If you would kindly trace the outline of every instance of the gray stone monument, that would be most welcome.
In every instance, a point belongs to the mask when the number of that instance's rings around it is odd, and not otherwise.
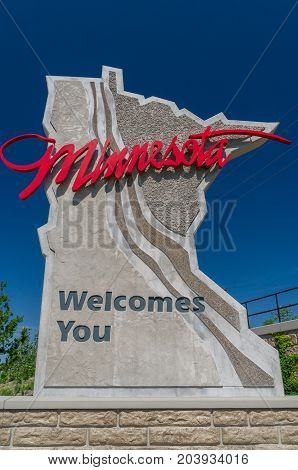
[[[74,192],[71,187],[79,169],[79,158],[72,168],[68,179],[59,184],[54,180],[62,166],[58,163],[47,178],[46,191],[50,206],[48,223],[39,229],[40,242],[46,261],[39,337],[35,395],[46,396],[117,397],[194,397],[262,396],[284,395],[278,353],[248,328],[245,308],[202,272],[197,265],[194,234],[206,215],[205,192],[221,171],[217,164],[206,167],[183,166],[158,169],[151,167],[119,179],[100,179],[97,184],[87,185]],[[104,67],[102,79],[63,77],[48,77],[49,94],[44,119],[44,127],[47,134],[56,140],[56,148],[72,142],[77,149],[93,139],[99,140],[98,156],[109,136],[112,151],[120,151],[126,146],[131,148],[144,142],[162,141],[167,147],[177,135],[177,145],[181,145],[194,133],[203,132],[209,125],[213,129],[248,129],[272,132],[277,123],[230,121],[221,113],[205,121],[184,109],[179,110],[174,103],[154,97],[148,98],[124,91],[122,70]],[[234,158],[264,143],[264,138],[237,134],[226,136],[228,153]]]

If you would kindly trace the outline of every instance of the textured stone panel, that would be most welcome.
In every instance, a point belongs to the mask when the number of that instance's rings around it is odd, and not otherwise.
[[[58,421],[58,417],[57,412],[39,411],[19,411],[9,412],[3,411],[5,412],[0,412],[0,427],[28,426],[56,426]]]
[[[74,447],[86,445],[87,431],[83,429],[74,429],[42,428],[19,428],[14,431],[13,442],[14,446],[32,447],[65,446],[72,446]]]
[[[188,229],[199,212],[198,193],[198,187],[204,176],[205,172],[191,167],[180,167],[176,169],[170,168],[162,169],[160,172],[150,169],[140,174],[138,180],[147,204],[155,218],[163,224],[168,229],[178,234],[185,236]]]
[[[294,410],[270,410],[266,411],[253,411],[249,412],[249,421],[252,426],[263,425],[261,426],[267,425],[284,424],[282,425],[289,424],[298,424],[298,411]]]
[[[167,410],[162,410],[158,411],[124,411],[120,413],[120,426],[142,426],[140,427],[149,426],[207,426],[211,424],[211,412],[206,410],[198,411],[191,411],[183,410],[179,411]]]
[[[258,427],[254,428],[232,427],[226,427],[228,428],[223,428],[222,432],[223,440],[223,444],[238,444],[243,445],[266,444],[278,444],[278,432],[277,428],[273,427]]]
[[[213,416],[213,421],[215,426],[247,426],[248,422],[247,416],[247,412],[246,411],[238,410],[226,410],[224,411],[214,411]]]
[[[9,446],[10,442],[11,431],[6,429],[0,429],[0,447]]]
[[[181,144],[186,140],[191,133],[198,132],[203,129],[192,119],[186,115],[177,117],[169,106],[163,103],[153,102],[140,106],[138,99],[134,97],[130,97],[117,94],[115,73],[111,72],[109,85],[114,96],[119,130],[125,145],[130,147],[148,141],[161,140],[166,147],[175,135],[179,136],[177,142]],[[197,189],[203,174],[195,171],[185,172],[181,168],[177,171],[172,169],[164,170],[159,174],[150,168],[140,179],[146,201],[153,215],[164,225],[175,232],[184,235],[199,211]],[[172,201],[177,213],[169,215],[161,205],[163,201]],[[183,188],[183,198],[179,197]]]
[[[283,444],[289,444],[294,445],[294,443],[297,447],[296,448],[298,449],[298,427],[296,426],[289,426],[287,427],[282,427],[281,430],[281,440]]]
[[[136,428],[138,429],[131,428],[123,429],[91,429],[90,432],[89,441],[90,445],[116,445],[120,446],[127,445],[134,445],[139,446],[146,445],[147,441],[147,433],[146,429]]]
[[[64,427],[89,426],[98,427],[109,427],[116,426],[117,422],[117,413],[112,411],[66,411],[61,413],[59,426]]]
[[[63,80],[59,81],[55,81],[55,96],[51,119],[51,124],[59,135],[62,135],[66,142],[74,142],[88,136],[89,122],[88,102],[87,99],[86,92],[81,82],[70,80]]]
[[[220,430],[215,428],[186,428],[178,428],[173,427],[171,428],[150,428],[149,433],[150,445],[215,445],[220,444]]]

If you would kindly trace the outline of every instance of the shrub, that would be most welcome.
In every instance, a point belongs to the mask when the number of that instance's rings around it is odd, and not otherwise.
[[[275,346],[279,353],[281,369],[284,387],[285,393],[287,395],[298,395],[298,381],[295,374],[297,372],[298,360],[298,353],[289,353],[289,348],[293,346],[292,340],[289,336],[284,333],[275,333],[273,335],[275,342]]]
[[[6,395],[25,394],[33,389],[33,380],[35,372],[35,368],[37,345],[37,337],[32,341],[30,337],[30,329],[24,326],[18,334],[17,330],[19,325],[23,320],[23,316],[15,316],[12,312],[9,305],[8,297],[5,292],[6,283],[0,281],[0,384],[4,384],[0,388],[0,395]]]

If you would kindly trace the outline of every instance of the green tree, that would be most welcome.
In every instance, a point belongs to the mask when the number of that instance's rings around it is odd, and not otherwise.
[[[19,336],[16,340],[16,347],[12,347],[2,367],[2,379],[6,382],[11,382],[13,381],[19,384],[30,379],[34,376],[35,369],[37,342],[37,338],[31,341],[29,328],[23,327]]]
[[[287,395],[298,395],[298,381],[296,377],[298,370],[298,354],[289,352],[290,348],[293,347],[293,342],[291,339],[291,337],[282,332],[273,334],[275,342],[275,346],[279,353],[281,369],[284,387],[285,393]]]
[[[32,341],[30,337],[30,329],[24,326],[19,333],[18,328],[23,319],[23,316],[15,316],[11,310],[7,294],[5,293],[6,283],[0,281],[0,384],[6,384],[0,387],[0,395],[8,395],[23,394],[33,389],[37,344],[37,337]]]
[[[279,322],[279,318],[280,318],[281,322],[293,320],[297,319],[298,317],[290,308],[280,308],[279,313],[279,317],[278,314],[277,313],[273,315],[270,319],[267,320],[262,324],[267,325],[273,324]]]
[[[5,282],[0,282],[0,354],[5,360],[5,356],[11,352],[17,345],[16,343],[17,341],[15,336],[18,325],[23,321],[23,317],[14,315],[11,310],[8,301],[8,297],[5,292],[6,284]]]

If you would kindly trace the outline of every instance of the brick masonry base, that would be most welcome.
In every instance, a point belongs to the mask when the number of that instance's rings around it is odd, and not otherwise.
[[[218,410],[204,409],[124,410],[75,410],[0,410],[0,449],[34,449],[38,448],[51,449],[240,449],[298,449],[298,409],[222,409]]]

